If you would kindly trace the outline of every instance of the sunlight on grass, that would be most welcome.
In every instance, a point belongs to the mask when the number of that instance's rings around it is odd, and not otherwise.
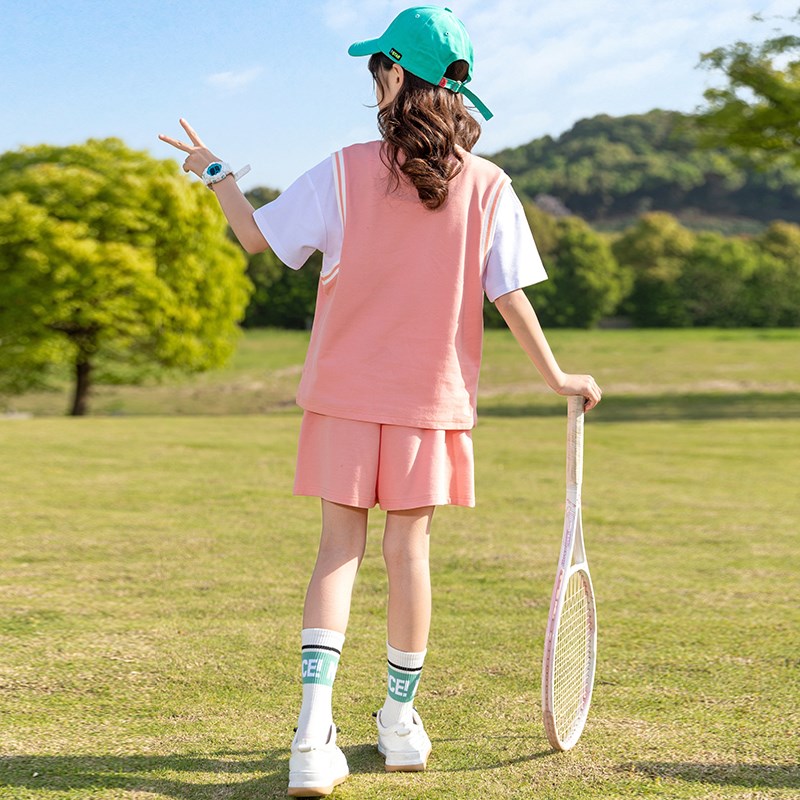
[[[704,395],[708,396],[762,394],[800,395],[800,371],[796,368],[800,330],[603,330],[587,331],[553,330],[547,334],[563,370],[593,373],[605,390],[606,398],[651,398]],[[220,371],[189,377],[171,377],[158,384],[151,380],[141,386],[96,386],[89,411],[97,415],[186,414],[245,414],[293,411],[295,390],[299,381],[309,334],[301,331],[247,330],[230,364]],[[488,330],[486,336],[480,386],[480,407],[495,410],[508,407],[513,414],[527,407],[560,413],[561,401],[548,390],[507,330]],[[55,382],[53,391],[0,400],[8,410],[47,416],[64,414],[68,405],[69,383],[64,380]]]
[[[800,728],[796,642],[800,608],[792,599],[800,562],[795,520],[800,516],[800,412],[791,359],[797,334],[677,332],[561,332],[552,339],[567,367],[590,368],[609,385],[637,387],[613,393],[587,418],[584,509],[587,546],[598,599],[599,657],[596,688],[586,731],[575,750],[557,755],[547,748],[538,705],[542,641],[563,516],[565,401],[542,391],[511,340],[497,331],[488,336],[482,414],[475,433],[478,508],[437,510],[432,543],[435,618],[418,703],[435,746],[427,773],[386,775],[374,746],[372,713],[384,699],[385,583],[380,547],[382,514],[374,513],[336,689],[334,708],[352,775],[333,797],[372,800],[400,798],[796,798],[800,790],[794,733]],[[266,365],[271,378],[302,360],[303,335],[257,333],[225,374],[204,376],[214,415],[179,416],[185,385],[115,390],[129,417],[0,419],[4,468],[0,473],[0,798],[11,800],[278,798],[285,795],[289,746],[300,697],[297,655],[304,589],[315,555],[319,526],[317,500],[290,496],[299,415],[290,404],[296,373],[276,393],[286,404],[267,414],[241,416],[235,391]],[[734,387],[713,391],[705,384],[738,373]],[[153,408],[163,400],[162,416],[133,416]]]

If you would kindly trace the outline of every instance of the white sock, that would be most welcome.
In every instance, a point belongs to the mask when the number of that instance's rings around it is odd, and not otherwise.
[[[301,671],[303,687],[303,700],[298,722],[296,739],[323,744],[327,742],[332,722],[332,688],[345,636],[339,632],[318,628],[302,629],[301,640]]]
[[[414,700],[425,656],[427,651],[412,653],[401,651],[394,648],[387,641],[387,696],[383,707],[380,713],[380,719],[383,726],[387,726],[402,722],[411,722]]]

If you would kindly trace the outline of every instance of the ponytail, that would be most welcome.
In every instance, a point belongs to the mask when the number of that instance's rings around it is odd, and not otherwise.
[[[378,126],[383,139],[382,159],[399,187],[403,175],[413,184],[423,205],[432,211],[439,208],[448,200],[449,182],[463,169],[463,158],[458,148],[471,151],[481,134],[480,124],[467,112],[461,95],[427,82],[405,70],[403,84],[393,102],[378,111]],[[379,92],[383,91],[382,75],[395,63],[382,53],[371,55],[368,66]],[[459,81],[465,80],[468,74],[468,64],[464,61],[455,61],[448,69],[444,77]]]

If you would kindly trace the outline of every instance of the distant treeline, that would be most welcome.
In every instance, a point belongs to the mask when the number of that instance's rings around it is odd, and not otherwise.
[[[639,327],[792,327],[800,325],[800,226],[776,221],[756,237],[727,237],[715,232],[691,232],[664,211],[647,214],[619,235],[612,237],[593,231],[585,221],[573,217],[554,220],[535,208],[528,208],[529,220],[551,279],[527,290],[542,321],[550,326],[591,327],[608,317],[619,317]],[[486,309],[490,325],[497,317],[497,311]]]
[[[757,154],[735,155],[727,149],[708,149],[698,146],[699,133],[693,116],[671,111],[654,110],[646,114],[617,117],[602,115],[580,121],[556,139],[546,136],[519,147],[504,150],[488,157],[510,174],[517,192],[532,201],[541,194],[556,197],[574,214],[595,222],[660,210],[680,215],[693,208],[709,216],[747,218],[767,222],[777,219],[800,222],[800,171],[786,159],[764,167]]]
[[[579,217],[554,218],[525,202],[526,213],[550,279],[526,290],[543,323],[551,327],[592,327],[613,316],[642,327],[718,326],[723,327],[792,327],[800,325],[800,226],[783,222],[773,222],[763,233],[751,238],[727,237],[715,232],[691,232],[672,216],[661,211],[645,215],[616,237],[599,233]],[[248,272],[255,288],[244,323],[246,327],[273,326],[291,328],[308,328],[313,318],[321,258],[317,252],[300,272],[286,269],[270,251],[250,257]],[[504,325],[493,305],[486,301],[485,318],[487,326]]]
[[[605,115],[581,121],[556,140],[546,137],[490,157],[512,176],[550,279],[527,290],[544,324],[559,327],[592,327],[607,318],[619,318],[634,325],[668,327],[699,326],[748,327],[800,325],[800,227],[792,222],[800,221],[800,170],[781,162],[759,171],[752,155],[749,162],[724,151],[696,148],[691,116],[658,110],[646,114],[615,118]],[[321,256],[317,252],[299,273],[285,268],[271,252],[249,257],[248,273],[255,287],[244,325],[307,328],[313,319]],[[755,236],[727,236],[711,230],[691,231],[666,209],[683,214],[689,209],[710,217],[728,216],[758,220]],[[601,233],[589,224],[615,217],[629,220],[619,233]],[[247,194],[256,207],[276,197],[275,190],[257,189]],[[486,325],[503,324],[492,304],[486,303]],[[544,212],[543,206],[556,209],[556,216]]]

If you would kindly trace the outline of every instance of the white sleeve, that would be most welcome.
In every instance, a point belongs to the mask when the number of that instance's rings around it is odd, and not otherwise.
[[[498,203],[493,240],[488,254],[483,280],[484,290],[489,300],[493,302],[503,294],[546,280],[547,275],[536,246],[520,200],[509,183],[503,190]]]
[[[338,217],[335,195],[332,158],[328,157],[299,178],[273,201],[255,210],[253,216],[256,223],[271,248],[284,264],[293,269],[300,269],[316,249],[324,253],[324,261],[329,259],[329,251],[332,247],[337,250],[336,257],[341,248],[341,232],[335,230],[336,218],[332,218],[331,210]],[[335,225],[333,232],[328,228],[331,224]]]

